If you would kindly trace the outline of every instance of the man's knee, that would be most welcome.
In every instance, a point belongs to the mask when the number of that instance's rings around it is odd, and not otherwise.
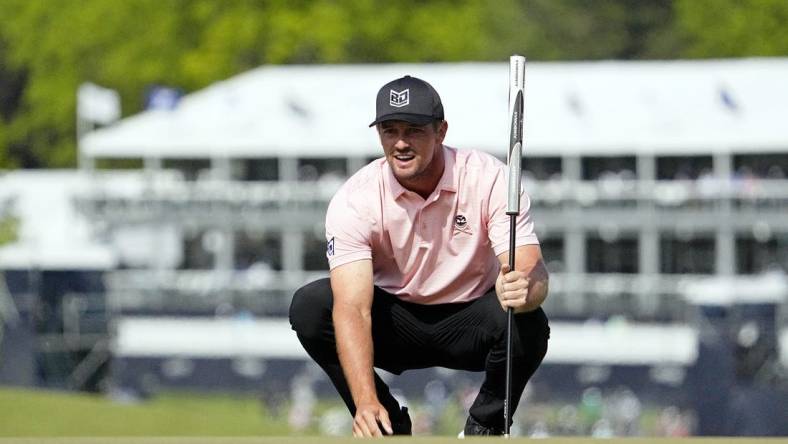
[[[525,361],[526,365],[530,366],[534,368],[538,367],[546,354],[550,332],[549,324],[547,318],[542,310],[539,309],[533,312],[515,315],[515,320],[518,337],[514,338],[514,353],[517,359]]]
[[[519,336],[526,342],[534,340],[545,341],[549,338],[549,325],[548,320],[542,309],[538,308],[537,310],[530,312],[518,314],[514,315],[514,319]]]
[[[289,318],[292,329],[302,338],[314,338],[318,337],[325,327],[326,322],[331,322],[332,297],[329,280],[327,278],[312,282],[298,289],[295,293],[291,302],[289,314]]]

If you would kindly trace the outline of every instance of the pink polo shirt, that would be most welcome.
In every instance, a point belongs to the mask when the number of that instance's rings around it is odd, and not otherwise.
[[[500,264],[496,256],[508,250],[510,218],[507,214],[507,166],[491,155],[473,150],[460,150],[444,146],[445,167],[443,175],[433,193],[426,199],[402,187],[393,174],[385,158],[376,159],[349,178],[332,199],[326,215],[327,258],[331,269],[358,260],[372,260],[375,285],[404,300],[422,304],[462,302],[478,298],[494,285]],[[521,211],[517,221],[516,245],[538,244],[529,213],[530,200],[526,193],[521,192]]]

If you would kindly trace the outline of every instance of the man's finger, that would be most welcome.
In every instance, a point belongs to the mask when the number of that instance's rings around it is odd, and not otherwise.
[[[364,436],[381,436],[382,434],[378,426],[377,419],[373,413],[369,412],[365,412],[363,416],[364,421],[363,425],[367,428],[369,434]]]
[[[504,290],[512,292],[517,292],[527,290],[529,286],[529,282],[526,278],[522,280],[520,280],[509,282],[508,285],[504,283]]]
[[[509,264],[502,264],[501,267],[500,271],[502,275],[505,275],[511,271],[511,269],[509,266]]]
[[[361,422],[360,420],[356,422],[354,426],[357,430],[357,435],[358,437],[362,437],[369,436],[368,431],[365,427],[362,420]]]
[[[360,432],[360,436],[363,437],[368,437],[373,436],[368,426],[363,414],[362,414],[360,418],[357,418],[356,424],[358,427]]]
[[[386,434],[391,435],[393,434],[391,423],[388,413],[385,409],[382,409],[379,414],[378,417],[380,424],[385,429]]]
[[[511,283],[516,282],[521,278],[521,274],[519,272],[515,271],[511,271],[503,275],[505,281]]]

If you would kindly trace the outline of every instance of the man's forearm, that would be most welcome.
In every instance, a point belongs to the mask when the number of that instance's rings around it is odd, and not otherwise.
[[[542,305],[547,296],[549,287],[547,278],[543,280],[531,280],[530,282],[526,304],[518,310],[514,312],[527,312],[535,310]]]
[[[373,364],[373,349],[371,333],[371,316],[362,314],[357,308],[351,306],[335,305],[333,311],[333,319],[334,323],[338,356],[356,406],[366,402],[378,402],[374,381]]]

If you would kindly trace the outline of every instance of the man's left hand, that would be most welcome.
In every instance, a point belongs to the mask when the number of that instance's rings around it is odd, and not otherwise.
[[[500,304],[505,311],[509,307],[513,308],[515,313],[527,311],[527,308],[534,309],[526,306],[528,301],[528,293],[530,281],[523,272],[516,270],[512,271],[508,264],[502,264],[496,283],[496,291]]]

